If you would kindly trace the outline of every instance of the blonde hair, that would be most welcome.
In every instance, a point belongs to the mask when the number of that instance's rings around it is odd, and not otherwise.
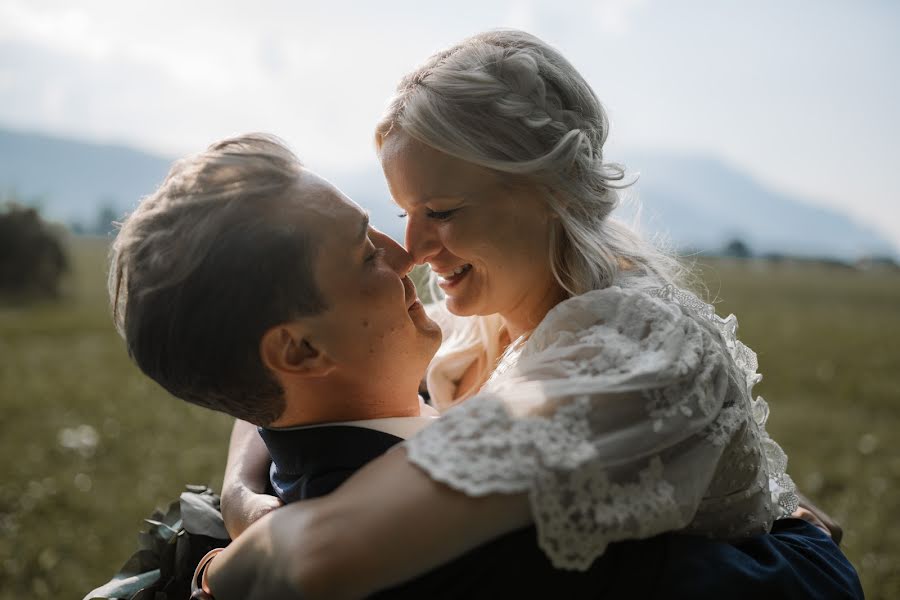
[[[449,155],[546,189],[545,198],[559,225],[551,231],[549,256],[552,272],[561,287],[573,296],[622,282],[621,271],[649,276],[627,278],[631,285],[655,286],[676,283],[684,271],[676,260],[609,215],[619,202],[619,190],[629,185],[623,165],[604,161],[603,148],[609,132],[608,116],[589,84],[559,52],[533,35],[517,30],[505,29],[479,33],[446,50],[437,53],[402,79],[375,131],[377,149],[394,129]],[[465,340],[482,327],[474,323]],[[488,356],[489,369],[496,357]]]

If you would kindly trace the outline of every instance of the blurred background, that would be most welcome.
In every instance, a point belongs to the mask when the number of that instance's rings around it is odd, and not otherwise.
[[[433,52],[480,30],[502,26],[524,28],[557,46],[589,80],[611,115],[612,131],[605,157],[625,163],[640,180],[625,193],[620,215],[695,265],[719,314],[737,313],[743,340],[758,352],[765,381],[756,388],[771,404],[770,430],[786,449],[797,485],[845,526],[844,549],[859,571],[869,598],[900,598],[900,529],[894,526],[900,505],[900,267],[900,77],[900,4],[893,2],[664,2],[657,0],[408,2],[234,2],[0,0],[0,599],[78,597],[110,577],[134,549],[143,518],[176,497],[186,482],[220,486],[230,420],[171,398],[132,366],[110,322],[105,292],[106,256],[114,222],[160,183],[173,159],[231,134],[267,130],[286,139],[307,165],[325,175],[371,212],[375,224],[402,241],[402,224],[392,209],[372,147],[373,127],[399,77]]]

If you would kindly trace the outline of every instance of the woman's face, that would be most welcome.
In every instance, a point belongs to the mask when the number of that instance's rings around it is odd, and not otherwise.
[[[380,152],[383,169],[393,198],[407,216],[405,245],[415,261],[430,265],[447,297],[447,307],[453,313],[464,316],[500,313],[512,325],[527,331],[537,325],[549,309],[565,296],[552,275],[549,260],[549,237],[554,221],[542,197],[543,190],[536,186],[513,185],[496,172],[447,155],[411,138],[401,131],[394,131],[385,140]]]

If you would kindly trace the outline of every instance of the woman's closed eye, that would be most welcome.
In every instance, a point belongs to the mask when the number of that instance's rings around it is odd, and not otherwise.
[[[439,220],[446,220],[450,218],[458,209],[452,209],[440,211],[436,211],[428,209],[426,214],[428,218]]]
[[[446,220],[450,218],[453,214],[460,209],[451,209],[439,211],[428,209],[426,209],[426,216],[431,219],[438,220]],[[404,211],[397,214],[400,219],[408,217],[408,212]]]

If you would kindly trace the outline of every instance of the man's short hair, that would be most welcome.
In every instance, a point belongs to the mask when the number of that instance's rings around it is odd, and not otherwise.
[[[116,326],[126,341],[128,351],[142,371],[174,395],[192,403],[219,410],[261,426],[278,419],[284,408],[283,389],[261,360],[259,348],[264,331],[280,323],[321,312],[326,307],[314,279],[315,248],[287,199],[298,193],[297,182],[302,169],[300,161],[277,137],[261,134],[248,134],[215,143],[202,153],[177,161],[158,190],[142,202],[122,224],[111,250],[109,289]]]

